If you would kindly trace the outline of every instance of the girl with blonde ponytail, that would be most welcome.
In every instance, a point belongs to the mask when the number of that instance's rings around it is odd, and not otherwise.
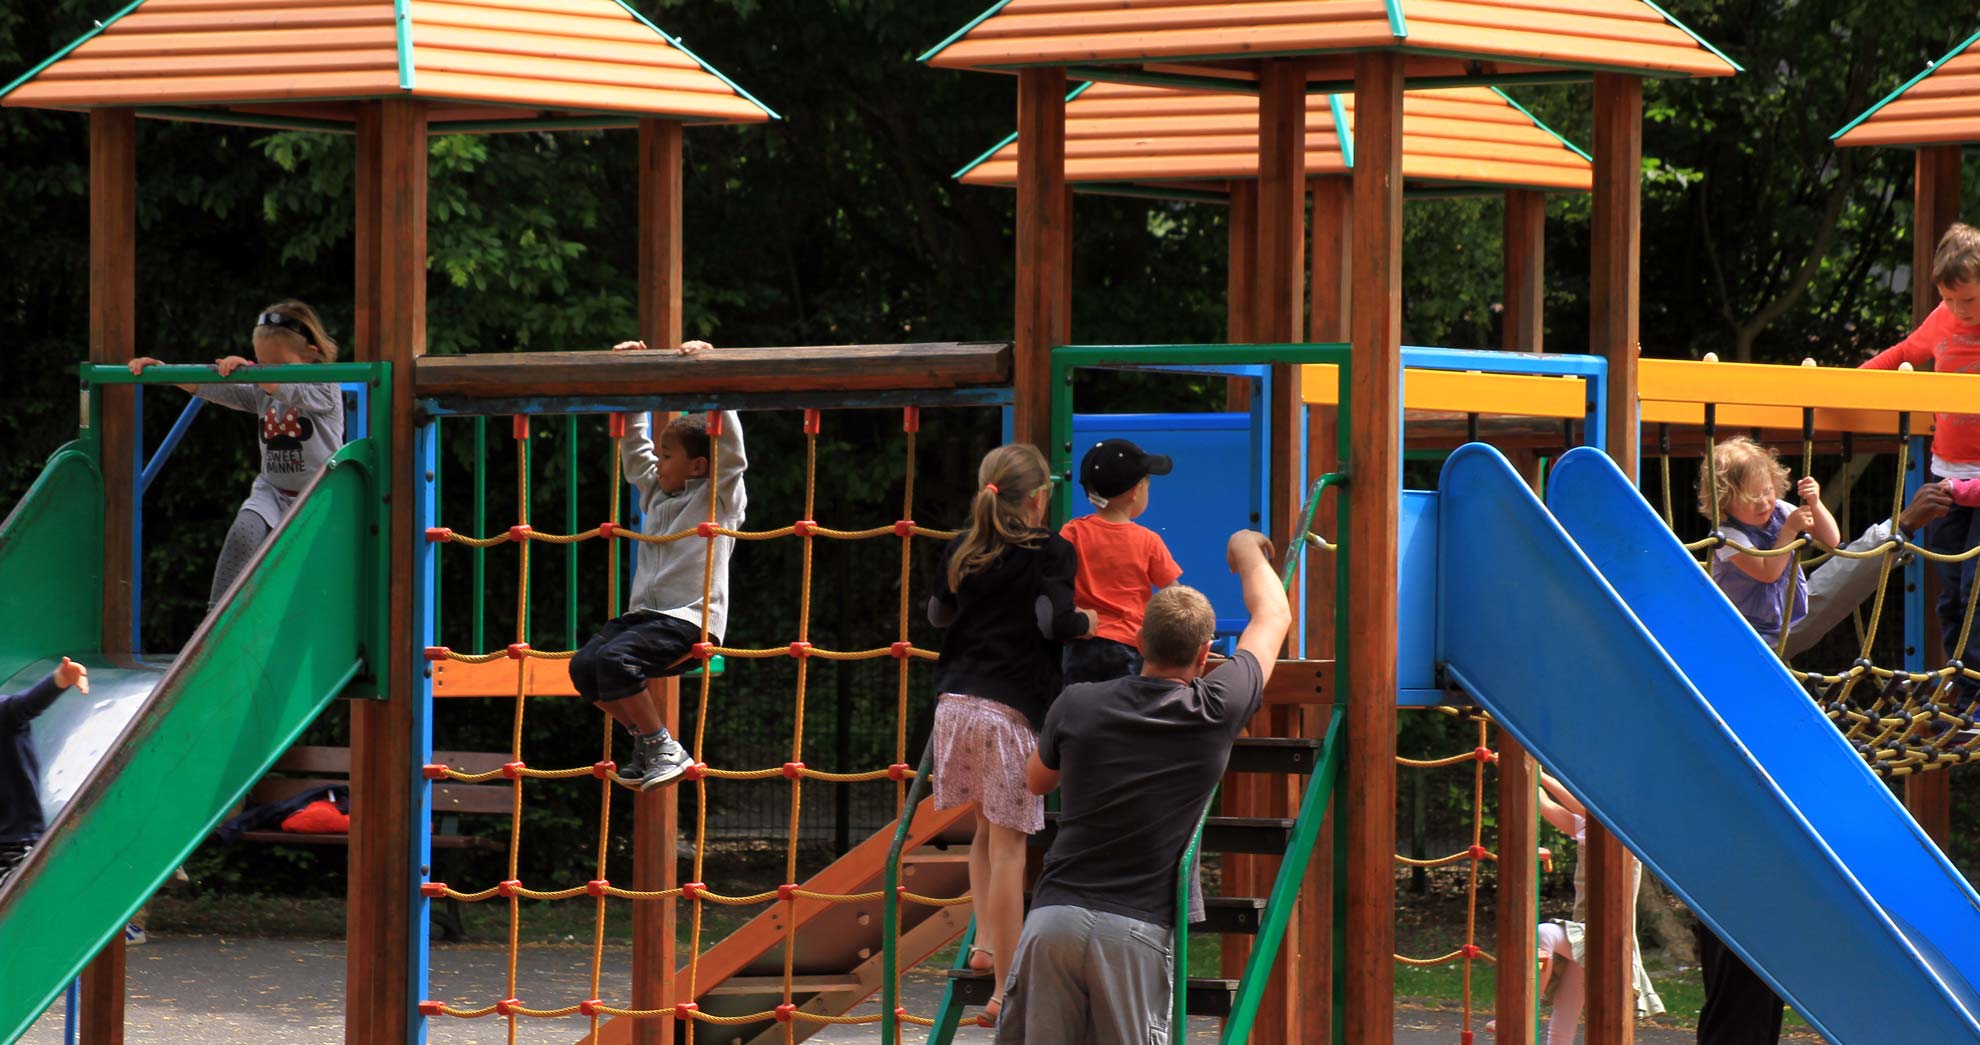
[[[1028,444],[1013,444],[992,449],[980,464],[969,527],[944,549],[940,584],[927,609],[932,623],[947,629],[937,668],[938,701],[933,732],[936,808],[976,807],[976,834],[970,851],[969,874],[978,931],[969,957],[971,968],[996,974],[993,995],[977,1023],[994,1027],[1022,926],[1022,887],[1027,835],[1043,828],[1043,800],[1027,791],[1024,774],[1046,711],[1060,689],[1061,642],[1092,633],[1096,615],[1072,604],[1077,555],[1069,542],[1042,527],[1050,500],[1050,479],[1044,455]]]

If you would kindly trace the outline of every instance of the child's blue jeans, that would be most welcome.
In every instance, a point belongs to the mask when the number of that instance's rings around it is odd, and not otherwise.
[[[1962,650],[1956,648],[1965,618],[1969,598],[1975,582],[1976,566],[1980,556],[1957,563],[1934,564],[1939,572],[1941,584],[1937,607],[1947,660],[1967,660]],[[1956,555],[1980,545],[1980,509],[1954,505],[1947,514],[1929,525],[1925,534],[1925,546],[1933,552],[1946,555]],[[1972,639],[1980,635],[1969,636],[1968,648],[1975,647]],[[1980,667],[1969,661],[1968,667]]]

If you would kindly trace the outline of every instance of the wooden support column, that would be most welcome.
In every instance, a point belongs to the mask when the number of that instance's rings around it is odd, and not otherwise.
[[[1307,867],[1291,940],[1297,942],[1302,986],[1296,1040],[1313,1045],[1330,1043],[1333,1029],[1333,963],[1340,958],[1332,953],[1334,831],[1331,809]],[[1309,180],[1311,207],[1311,283],[1307,341],[1316,343],[1347,342],[1351,263],[1352,184],[1346,176],[1331,176]],[[1336,560],[1331,554],[1308,554],[1304,573],[1307,610],[1303,623],[1306,656],[1311,659],[1336,657],[1335,598]],[[1307,473],[1310,480],[1341,466],[1335,407],[1307,407]],[[1303,706],[1300,736],[1322,739],[1333,707]],[[1315,530],[1332,541],[1340,539],[1331,496],[1315,519]]]
[[[679,122],[644,119],[638,125],[637,323],[641,338],[654,347],[677,347],[683,340],[682,299],[683,273],[683,159],[682,126]],[[678,876],[679,790],[668,788],[638,794],[633,803],[634,890],[659,891],[674,888]],[[676,997],[676,929],[680,905],[671,900],[649,909],[654,916],[635,918],[633,929],[632,1009],[663,1009],[685,999]],[[669,1017],[659,1020],[636,1020],[631,1023],[633,1045],[670,1045],[676,1038],[675,1019]],[[650,683],[670,732],[681,736],[679,679],[671,678]]]
[[[1341,791],[1349,846],[1346,924],[1346,1041],[1355,1045],[1375,1045],[1392,1041],[1394,1006],[1394,813],[1396,796],[1397,568],[1401,449],[1401,393],[1402,122],[1403,56],[1393,52],[1358,53],[1355,62],[1356,166],[1352,176],[1354,201],[1350,387],[1353,440],[1350,448],[1349,593],[1347,646],[1352,658],[1346,674],[1348,747]]]
[[[121,364],[135,357],[135,290],[136,116],[131,109],[97,109],[90,112],[90,280],[89,359],[92,363]],[[135,482],[139,444],[134,387],[122,386],[103,389],[98,416],[88,419],[99,435],[104,496],[104,547],[101,636],[106,655],[132,654],[133,627]],[[83,974],[81,1036],[84,1045],[119,1045],[123,1040],[125,993],[125,944],[119,931],[90,964]]]
[[[1638,355],[1642,83],[1638,77],[1597,73],[1594,84],[1595,109],[1591,289],[1591,350],[1608,360],[1608,451],[1621,469],[1634,480],[1637,474],[1639,439],[1636,359]],[[1631,972],[1634,858],[1605,830],[1591,821],[1579,857],[1587,862],[1588,907],[1586,1032],[1589,1043],[1626,1045],[1633,1040],[1634,1014]]]
[[[1502,330],[1502,348],[1509,351],[1541,352],[1544,333],[1544,263],[1545,197],[1539,192],[1528,190],[1509,190],[1505,192],[1502,252],[1504,272]]]
[[[1050,452],[1050,348],[1061,333],[1069,329],[1066,294],[1067,195],[1064,172],[1066,75],[1062,68],[1029,68],[1018,71],[1018,139],[1020,143],[1017,195],[1015,356],[1014,360],[1015,438]]]
[[[1258,210],[1256,181],[1237,180],[1231,183],[1228,200],[1227,341],[1233,344],[1250,343],[1255,340],[1252,323],[1254,274],[1258,251],[1257,230]],[[1247,412],[1251,406],[1251,382],[1245,378],[1229,378],[1226,384],[1226,411]]]
[[[1932,146],[1918,148],[1915,163],[1912,281],[1914,323],[1922,322],[1941,300],[1932,273],[1937,242],[1949,226],[1959,219],[1961,188],[1961,146]],[[1948,846],[1950,834],[1950,775],[1942,772],[1907,776],[1904,795],[1908,809],[1932,839],[1942,847]],[[1928,617],[1926,636],[1927,667],[1943,665],[1947,658],[1934,610],[1939,592],[1938,570],[1929,566],[1925,571],[1924,602]]]
[[[390,635],[415,636],[412,580],[414,553],[413,514],[415,490],[413,364],[425,349],[427,176],[427,115],[424,103],[396,99],[360,107],[357,146],[358,187],[357,328],[372,338],[355,345],[354,358],[392,364],[392,409],[388,420],[393,452],[386,469],[391,520],[387,538],[391,583],[389,594]],[[412,864],[413,788],[421,770],[413,749],[415,673],[423,668],[408,638],[385,652],[369,651],[386,699],[351,703],[352,827],[348,854],[346,1040],[397,1045],[407,1042],[412,1013],[408,973],[418,877]]]

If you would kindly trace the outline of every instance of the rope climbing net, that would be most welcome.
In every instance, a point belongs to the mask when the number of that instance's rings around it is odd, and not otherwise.
[[[624,478],[615,442],[627,432],[625,415],[611,415],[611,489],[608,521],[577,532],[574,495],[567,533],[544,532],[531,522],[531,427],[527,415],[512,420],[516,459],[516,522],[504,532],[486,533],[482,505],[476,504],[476,536],[437,526],[426,533],[427,541],[484,550],[507,544],[516,547],[517,587],[513,641],[502,648],[463,652],[439,645],[426,650],[428,661],[481,665],[509,659],[516,667],[508,763],[476,774],[443,763],[424,766],[427,780],[472,783],[508,781],[513,793],[503,881],[470,891],[435,880],[421,883],[422,895],[468,903],[506,901],[508,925],[505,986],[501,999],[471,1007],[430,999],[418,1003],[425,1017],[503,1018],[513,1045],[519,1018],[584,1017],[596,1041],[601,1018],[676,1019],[726,1026],[780,1023],[786,1043],[803,1036],[797,1025],[879,1023],[883,1014],[837,1015],[806,1011],[794,996],[799,903],[951,906],[969,903],[969,896],[933,897],[902,889],[840,894],[807,890],[798,884],[799,834],[807,781],[835,784],[893,781],[895,817],[900,817],[915,770],[906,759],[911,665],[937,656],[909,640],[912,548],[917,539],[949,540],[955,533],[919,526],[913,519],[920,408],[902,409],[905,454],[902,512],[894,523],[858,530],[835,529],[815,522],[821,411],[809,408],[802,414],[805,458],[802,519],[775,529],[752,531],[719,526],[716,491],[727,464],[720,455],[723,414],[709,413],[710,459],[705,518],[690,528],[652,535],[620,523]],[[659,546],[693,540],[703,542],[701,635],[688,657],[699,660],[699,705],[690,746],[693,762],[682,779],[694,787],[695,820],[690,881],[669,889],[632,889],[613,884],[608,867],[614,808],[613,721],[602,714],[601,758],[590,766],[539,768],[525,760],[524,742],[532,660],[570,660],[577,650],[544,650],[531,646],[529,620],[532,547],[539,544],[570,547],[593,540],[607,544],[607,616],[620,613],[621,550],[627,542]],[[827,772],[807,766],[805,727],[811,660],[897,662],[892,765],[859,772]],[[744,542],[796,539],[801,549],[800,602],[795,636],[788,644],[762,648],[728,647],[711,642],[708,613],[716,583],[714,541],[724,537]],[[792,658],[797,672],[788,760],[779,766],[748,768],[710,766],[704,757],[714,657],[736,660]],[[899,542],[898,597],[893,641],[865,649],[834,650],[812,644],[814,542],[890,539]],[[725,893],[705,884],[710,781],[771,781],[781,777],[790,783],[782,885],[750,894]],[[715,985],[702,977],[703,912],[709,903],[733,908],[779,903],[794,908],[784,923],[781,1004],[765,1011],[732,1015],[704,1014],[694,999]],[[670,1005],[642,1008],[601,999],[608,901],[633,901],[636,919],[658,919],[657,905],[689,905],[688,953]],[[599,781],[594,876],[586,882],[551,888],[528,888],[520,879],[526,782],[585,781]],[[586,998],[527,1004],[518,978],[521,902],[584,900],[595,906]],[[569,428],[573,493],[577,458],[575,424]],[[895,1019],[928,1026],[930,1019],[896,1011]],[[673,802],[673,789],[658,793]],[[576,643],[574,594],[572,640]]]
[[[1832,674],[1788,668],[1877,774],[1898,778],[1980,759],[1980,673],[1949,652],[1949,662],[1935,670],[1915,671],[1879,666],[1872,658],[1896,566],[1909,556],[1938,565],[1962,564],[1980,555],[1980,546],[1948,555],[1912,541],[1898,523],[1904,511],[1904,483],[1895,483],[1891,501],[1889,536],[1869,548],[1831,547],[1806,534],[1776,549],[1759,549],[1722,535],[1717,469],[1703,469],[1712,533],[1686,545],[1709,570],[1712,557],[1724,548],[1762,558],[1790,557],[1791,566],[1781,602],[1781,630],[1774,649],[1786,662],[1793,625],[1792,611],[1805,571],[1830,562],[1878,560],[1877,582],[1867,617],[1860,605],[1851,610],[1858,653],[1849,668]],[[1675,532],[1668,425],[1658,432],[1663,519]],[[1973,630],[1979,585],[1973,585],[1965,602],[1954,650],[1964,649]],[[1813,474],[1815,458],[1812,411],[1804,411],[1801,475]],[[1713,460],[1718,437],[1713,408],[1707,403],[1705,415],[1705,460]],[[1904,476],[1910,466],[1911,443],[1902,423],[1897,448],[1897,475]],[[1847,498],[1842,498],[1838,523],[1846,542],[1851,531]],[[1842,459],[1846,468],[1853,457],[1850,440],[1844,439]]]

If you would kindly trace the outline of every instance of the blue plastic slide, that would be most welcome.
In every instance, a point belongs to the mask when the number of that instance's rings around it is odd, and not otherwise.
[[[1460,449],[1445,465],[1439,493],[1437,649],[1448,681],[1469,693],[1587,805],[1592,816],[1621,840],[1816,1028],[1838,1043],[1979,1041],[1980,899],[1743,620],[1606,455],[1574,450],[1555,467],[1544,508],[1495,449],[1475,444]]]

